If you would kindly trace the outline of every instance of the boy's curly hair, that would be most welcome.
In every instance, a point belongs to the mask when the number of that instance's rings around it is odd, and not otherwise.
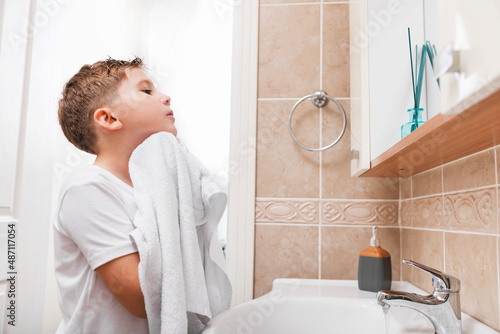
[[[94,128],[93,114],[97,109],[112,103],[116,96],[118,88],[122,80],[126,79],[126,74],[125,70],[128,68],[135,68],[144,69],[144,64],[141,58],[137,57],[131,60],[116,60],[111,58],[105,60],[99,61],[91,65],[85,65],[68,81],[64,87],[61,100],[59,101],[58,116],[60,124],[64,134],[68,140],[78,148],[92,154],[97,154],[96,149],[96,134]]]

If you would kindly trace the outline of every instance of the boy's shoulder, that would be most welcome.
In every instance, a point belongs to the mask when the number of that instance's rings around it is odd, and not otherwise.
[[[63,192],[70,188],[74,186],[82,186],[94,184],[99,184],[105,182],[109,182],[109,178],[106,177],[105,170],[97,166],[93,165],[90,165],[73,171],[64,181],[61,187],[61,191]]]
[[[93,212],[109,212],[113,212],[117,215],[121,213],[126,213],[127,219],[132,217],[135,212],[136,208],[133,189],[107,170],[95,165],[92,165],[73,171],[66,179],[61,186],[58,198],[58,207],[57,205],[58,221],[64,212],[73,216],[77,212],[83,215],[88,215],[92,213],[84,210],[90,209]],[[62,222],[57,225],[63,226]]]
[[[93,189],[97,188],[114,193],[130,193],[133,189],[110,172],[101,167],[94,165],[90,165],[74,171],[65,179],[60,189],[60,196],[64,197],[68,190],[77,188],[82,189]]]

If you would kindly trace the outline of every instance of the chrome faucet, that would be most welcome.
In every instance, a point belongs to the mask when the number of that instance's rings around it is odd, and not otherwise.
[[[433,276],[433,282],[434,290],[432,294],[427,296],[420,295],[413,293],[398,291],[382,290],[377,293],[377,299],[380,305],[385,306],[387,305],[392,306],[407,307],[415,310],[426,316],[434,326],[436,334],[455,334],[462,333],[460,298],[460,280],[437,270],[416,262],[408,260],[403,260],[403,263],[410,265],[429,273]]]

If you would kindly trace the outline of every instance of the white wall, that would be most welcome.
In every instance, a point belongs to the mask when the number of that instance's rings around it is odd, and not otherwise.
[[[182,139],[194,154],[204,162],[209,169],[228,179],[230,112],[232,35],[232,8],[227,5],[228,0],[219,0],[163,1],[157,0],[152,3],[149,19],[149,45],[147,62],[151,70],[158,89],[172,98],[171,106],[176,117],[176,126],[178,130],[178,137]],[[227,232],[225,214],[219,227],[219,235],[224,239]]]
[[[0,279],[0,295],[1,309],[0,332],[9,333],[30,333],[40,329],[43,316],[43,294],[45,283],[47,248],[49,230],[48,223],[50,200],[44,191],[50,188],[50,161],[53,152],[50,134],[45,132],[48,115],[30,107],[29,101],[31,56],[33,43],[31,38],[33,26],[28,24],[34,20],[35,8],[30,0],[0,1],[2,12],[0,16],[1,37],[0,43],[0,149],[0,234],[2,249]],[[8,238],[14,247],[10,249],[11,263],[6,267],[7,239],[7,227],[12,224],[16,226]],[[7,295],[3,295],[6,276],[14,278],[13,285],[9,282]],[[6,310],[7,305],[12,306],[13,310]],[[15,321],[15,327],[9,324],[10,321]],[[43,105],[43,101],[38,101],[38,107]],[[6,316],[7,311],[12,318]]]

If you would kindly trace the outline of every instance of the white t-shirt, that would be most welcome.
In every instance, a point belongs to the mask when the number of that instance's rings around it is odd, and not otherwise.
[[[100,334],[127,333],[136,334],[149,333],[147,320],[136,317],[127,311],[112,294],[94,270],[101,265],[117,258],[138,251],[129,235],[135,228],[132,223],[137,208],[133,196],[133,189],[115,176],[101,167],[93,165],[72,173],[62,186],[59,197],[59,204],[54,224],[55,268],[58,287],[58,297],[63,319],[56,334],[72,334],[77,333]]]

